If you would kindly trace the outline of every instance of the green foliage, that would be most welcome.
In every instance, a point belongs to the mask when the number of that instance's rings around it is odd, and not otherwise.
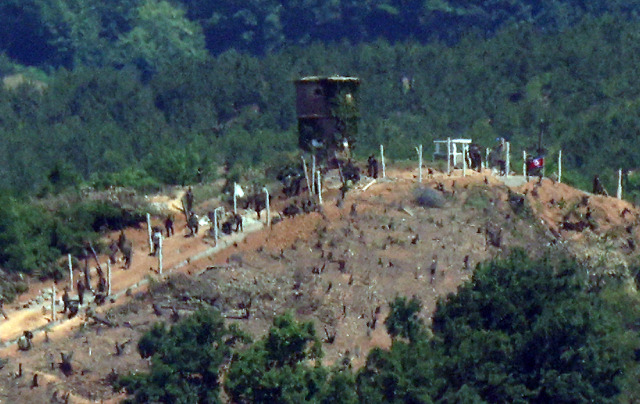
[[[421,319],[417,316],[422,309],[422,305],[418,298],[414,296],[409,300],[405,297],[397,297],[390,305],[390,313],[384,322],[388,333],[393,338],[400,337],[408,339],[410,341],[415,341],[421,337],[424,338],[425,327]]]
[[[224,325],[224,321],[218,312],[210,310],[200,310],[168,329],[163,324],[157,324],[143,336],[138,345],[138,349],[142,357],[152,357],[152,365],[149,373],[129,374],[116,381],[116,388],[124,388],[132,397],[125,402],[138,403],[156,402],[169,403],[221,403],[219,396],[219,368],[231,355],[231,346],[226,343],[234,337]]]
[[[357,377],[360,397],[371,401],[456,402],[572,402],[577,399],[596,402],[617,402],[622,387],[637,391],[638,381],[625,375],[637,373],[636,351],[640,346],[635,325],[639,314],[630,301],[629,291],[616,281],[599,293],[588,290],[586,270],[571,260],[550,257],[531,261],[523,251],[515,251],[507,259],[494,261],[478,266],[471,282],[462,285],[456,294],[439,301],[433,320],[433,339],[423,334],[409,342],[395,341],[390,351],[374,350],[367,359],[367,364]],[[394,311],[406,312],[406,301],[395,301]]]
[[[320,359],[322,355],[321,346],[311,322],[301,323],[296,321],[290,313],[274,318],[274,323],[269,332],[264,338],[245,351],[235,354],[225,381],[225,391],[236,402],[250,402],[263,403],[272,402],[295,403],[308,401],[320,395],[329,372],[320,365]],[[341,389],[340,383],[349,383],[336,375],[334,389],[328,389],[327,393],[335,393],[336,389]],[[315,366],[308,363],[315,360]]]

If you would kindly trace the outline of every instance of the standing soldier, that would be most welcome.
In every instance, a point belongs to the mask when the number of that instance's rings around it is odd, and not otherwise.
[[[78,301],[80,306],[82,306],[84,301],[84,296],[85,288],[83,282],[80,280],[78,280],[77,283]]]
[[[187,212],[191,212],[193,207],[194,201],[194,197],[193,192],[191,187],[190,186],[185,194],[185,196],[186,208]]]
[[[153,232],[152,239],[153,249],[150,255],[155,256],[156,256],[160,247],[160,239],[162,236],[162,232],[160,227],[155,227],[153,228]]]
[[[64,304],[62,313],[66,313],[69,308],[70,297],[69,296],[69,288],[68,286],[64,288],[64,292],[62,298],[63,304],[63,306]]]
[[[600,195],[609,196],[608,192],[607,191],[604,187],[599,178],[599,175],[595,175],[593,181],[593,194]]]
[[[117,258],[118,246],[115,240],[112,240],[110,244],[109,245],[109,260],[112,264],[116,264]]]
[[[173,223],[174,224],[173,214],[168,214],[164,222],[167,238],[171,237],[174,233]]]
[[[132,242],[127,239],[123,231],[121,231],[118,241],[118,246],[123,254],[124,260],[124,268],[127,269],[130,267],[133,253],[133,249]]]
[[[368,164],[367,168],[368,172],[368,176],[373,178],[376,179],[378,178],[378,163],[374,155],[372,154],[371,154],[368,159]]]

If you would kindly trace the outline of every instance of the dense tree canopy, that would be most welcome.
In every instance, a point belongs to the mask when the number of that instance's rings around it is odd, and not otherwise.
[[[167,331],[163,325],[157,325],[139,341],[140,355],[154,357],[151,373],[125,377],[121,382],[137,401],[176,402],[179,393],[195,402],[216,402],[220,359],[231,356],[231,362],[223,376],[225,391],[233,402],[270,403],[332,402],[391,403],[471,402],[512,403],[589,402],[616,403],[639,394],[637,351],[640,347],[636,323],[640,315],[637,297],[624,283],[608,278],[603,282],[591,283],[584,268],[570,260],[554,257],[532,260],[519,250],[505,258],[478,265],[472,279],[438,304],[431,327],[427,328],[418,315],[421,305],[417,299],[398,298],[390,304],[391,312],[385,324],[394,342],[389,350],[375,349],[370,352],[363,368],[354,373],[346,362],[330,369],[321,363],[322,351],[312,323],[296,321],[289,313],[276,317],[268,334],[253,344],[235,349],[233,355],[221,342],[222,324],[202,320],[218,318],[216,314],[203,312]]]

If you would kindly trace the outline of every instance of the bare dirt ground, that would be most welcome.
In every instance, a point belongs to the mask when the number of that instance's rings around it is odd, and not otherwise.
[[[148,256],[146,227],[126,231],[136,247],[133,266],[130,270],[114,269],[113,292],[124,291],[147,277],[152,282],[98,308],[98,315],[114,324],[110,327],[80,315],[36,336],[33,350],[21,353],[13,344],[0,352],[9,361],[0,372],[0,402],[63,402],[68,393],[70,402],[117,402],[124,396],[112,390],[109,381],[114,375],[147,370],[149,364],[136,353],[136,341],[156,321],[172,322],[201,306],[215,306],[230,320],[258,337],[267,331],[275,315],[291,310],[301,319],[314,320],[318,334],[325,337],[325,364],[349,359],[354,367],[362,366],[371,347],[388,347],[391,342],[383,326],[389,302],[397,296],[417,296],[424,302],[423,318],[428,322],[439,298],[444,298],[472,275],[475,265],[518,245],[532,252],[542,252],[549,248],[564,248],[593,261],[608,253],[627,263],[635,256],[635,246],[638,209],[614,198],[590,196],[585,206],[582,192],[545,179],[541,184],[531,182],[513,190],[527,196],[528,210],[513,209],[508,188],[487,173],[466,176],[425,175],[424,186],[441,189],[446,202],[442,208],[423,208],[414,203],[415,172],[389,169],[387,180],[381,180],[362,191],[367,179],[349,193],[341,207],[335,206],[340,193],[334,187],[323,194],[323,212],[297,216],[226,242],[229,246],[212,252],[211,240],[202,237],[186,238],[183,217],[176,225],[176,236],[166,240],[165,269],[183,265],[162,278],[156,273],[157,259]],[[10,320],[0,323],[0,335],[5,341],[21,334],[23,330],[46,324],[49,314],[43,315],[41,303],[24,310],[20,306],[37,297],[34,293],[9,309]],[[66,378],[57,367],[61,353],[73,351],[74,373]],[[503,236],[499,247],[485,241],[486,226],[501,228]],[[580,231],[563,229],[562,223],[584,221],[588,211],[594,226]],[[273,198],[274,209],[282,209],[287,202]],[[31,388],[34,372],[39,375],[39,386]],[[37,284],[31,290],[49,289],[51,284]],[[121,355],[116,353],[115,344],[125,345]],[[163,313],[155,313],[151,305],[155,303]],[[15,377],[22,363],[23,377]],[[604,239],[613,248],[602,249]],[[213,253],[198,259],[191,257]],[[430,274],[435,263],[435,277]]]

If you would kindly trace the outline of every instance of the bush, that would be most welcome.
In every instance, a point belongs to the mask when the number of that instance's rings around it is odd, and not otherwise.
[[[417,204],[425,208],[440,208],[444,206],[445,200],[443,196],[437,191],[431,188],[425,187],[419,187],[414,190],[414,198]]]

